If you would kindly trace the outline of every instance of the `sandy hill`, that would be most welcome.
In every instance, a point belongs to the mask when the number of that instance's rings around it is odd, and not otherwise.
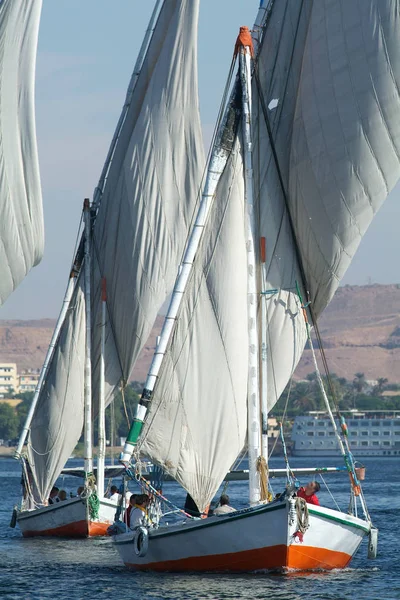
[[[356,372],[363,372],[368,380],[386,376],[390,382],[400,382],[400,285],[345,286],[338,289],[334,298],[322,316],[319,325],[329,365],[332,372],[351,380]],[[55,323],[51,318],[34,321],[0,321],[0,362],[15,362],[20,370],[28,368],[41,368]],[[156,338],[161,329],[162,317],[158,317],[150,337],[138,361],[132,376],[133,380],[144,381],[151,359]],[[296,378],[302,378],[314,370],[311,360],[310,351],[306,350],[296,372]]]

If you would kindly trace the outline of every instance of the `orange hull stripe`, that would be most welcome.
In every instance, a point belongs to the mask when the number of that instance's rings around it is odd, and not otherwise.
[[[82,538],[91,537],[102,536],[106,535],[107,529],[111,523],[93,522],[87,523],[86,519],[54,528],[41,531],[33,530],[23,532],[23,537],[46,536]]]
[[[343,552],[335,551],[323,548],[317,548],[300,544],[299,544],[289,546],[288,555],[288,567],[301,570],[318,569],[325,569],[323,570],[338,568],[345,568],[351,560],[352,556]]]
[[[178,560],[136,564],[126,563],[127,567],[136,570],[167,571],[181,572],[186,571],[214,571],[247,572],[268,569],[280,569],[284,568],[304,570],[317,569],[328,569],[344,567],[349,563],[352,557],[346,554],[325,549],[293,545],[288,548],[284,545],[278,545],[269,548],[249,550],[237,553],[231,553],[187,558]]]

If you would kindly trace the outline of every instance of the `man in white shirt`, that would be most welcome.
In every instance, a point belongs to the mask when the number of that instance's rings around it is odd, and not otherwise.
[[[225,494],[222,494],[220,498],[219,505],[213,512],[213,515],[221,516],[232,512],[235,512],[236,509],[235,509],[229,505],[229,496]]]
[[[109,500],[113,502],[118,503],[120,498],[120,495],[117,486],[113,485],[112,487],[111,485],[110,491]]]
[[[129,515],[129,528],[133,530],[134,529],[144,524],[146,517],[147,513],[146,509],[149,503],[150,499],[146,494],[142,494],[135,497],[131,504],[132,508]]]

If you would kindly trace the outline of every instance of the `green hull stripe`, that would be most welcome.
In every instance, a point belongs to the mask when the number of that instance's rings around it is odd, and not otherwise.
[[[309,506],[308,508],[310,513],[325,519],[341,523],[345,525],[360,529],[366,532],[367,533],[369,533],[370,529],[371,528],[366,525],[365,526],[358,524],[354,523],[350,521],[343,517],[344,518],[333,516],[334,515],[320,514],[319,512],[315,511]]]

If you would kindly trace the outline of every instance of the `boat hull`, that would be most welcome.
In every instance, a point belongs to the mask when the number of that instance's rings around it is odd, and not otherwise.
[[[47,536],[81,538],[100,536],[106,535],[108,527],[114,522],[117,505],[106,500],[100,500],[99,513],[99,519],[91,519],[87,499],[73,498],[50,506],[29,510],[19,512],[17,516],[17,522],[24,537]]]
[[[298,525],[293,502],[284,501],[232,513],[223,517],[212,517],[205,520],[185,523],[150,531],[148,549],[145,556],[139,557],[135,551],[135,531],[115,536],[114,543],[125,565],[132,570],[171,571],[192,571],[245,572],[294,569],[303,570],[344,568],[348,565],[363,539],[369,532],[370,527],[367,522],[339,512],[319,507],[309,507],[309,527],[300,542],[301,536],[296,535]]]

